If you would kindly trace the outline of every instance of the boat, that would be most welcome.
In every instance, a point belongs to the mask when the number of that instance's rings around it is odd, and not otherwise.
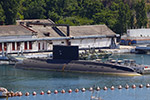
[[[6,88],[2,87],[0,87],[0,98],[6,98],[7,96],[8,90]]]
[[[0,56],[0,64],[9,64],[10,61],[9,60],[6,56]]]
[[[96,91],[92,90],[91,94],[92,92],[92,94],[90,98],[90,100],[103,100],[99,95],[98,97],[98,92],[94,93]],[[94,96],[94,94],[95,94],[95,95]]]
[[[12,56],[8,55],[0,55],[0,65],[4,65],[2,64],[7,65],[14,65],[15,63],[15,62],[19,61]]]
[[[134,76],[143,74],[150,73],[150,66],[146,65],[139,65],[134,62],[136,61],[128,60],[122,60],[124,61],[109,59],[104,62],[99,59],[93,60],[79,60],[78,57],[78,47],[76,46],[54,46],[53,49],[53,58],[31,58],[25,59],[20,62],[18,62],[15,64],[15,68],[32,69],[48,70],[57,71],[68,72],[72,72],[91,73],[97,73],[104,74],[119,75],[123,75]]]
[[[110,52],[98,50],[96,52],[95,48],[94,50],[89,49],[91,50],[86,50],[83,52],[79,53],[79,59],[82,60],[90,60],[99,59],[108,58],[113,54]]]
[[[136,46],[135,51],[135,53],[140,54],[150,54],[150,45],[144,45],[142,46]]]

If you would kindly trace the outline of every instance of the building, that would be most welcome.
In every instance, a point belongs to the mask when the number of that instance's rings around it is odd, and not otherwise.
[[[121,41],[120,44],[127,45],[134,45],[149,44],[150,42],[150,29],[149,28],[145,29],[146,28],[142,29],[129,29],[127,30],[127,34],[121,37]]]
[[[113,44],[111,43],[113,38],[117,35],[112,31],[105,25],[84,25],[82,26],[70,26],[70,37],[74,37],[73,38],[69,40],[72,46],[73,45],[77,45],[80,46],[78,47],[82,49],[85,48],[110,48]],[[59,27],[59,29],[66,33],[66,32],[65,29],[66,31],[65,27]]]
[[[76,26],[72,26],[61,24],[55,24],[53,21],[49,20],[19,20],[18,22],[17,20],[17,25],[8,25],[0,26],[0,53],[4,52],[7,53],[11,54],[26,53],[31,53],[48,52],[52,51],[53,47],[53,45],[75,45],[79,46],[79,49],[83,49],[98,48],[98,49],[103,48],[115,48],[115,42],[116,34],[112,31],[105,25],[92,25]]]

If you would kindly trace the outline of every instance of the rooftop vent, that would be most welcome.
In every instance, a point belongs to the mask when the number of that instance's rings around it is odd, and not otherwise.
[[[40,21],[36,21],[36,23],[40,23]]]
[[[48,32],[44,33],[43,34],[48,37],[50,36],[50,33]]]
[[[21,25],[25,24],[23,23],[25,22],[20,22]]]

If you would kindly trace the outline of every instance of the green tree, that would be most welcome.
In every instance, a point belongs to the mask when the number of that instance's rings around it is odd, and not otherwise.
[[[49,12],[53,12],[57,13],[58,6],[57,5],[57,1],[55,0],[45,0],[46,5],[45,8],[46,12],[46,16],[49,17]]]
[[[148,19],[147,18],[147,14],[145,2],[144,0],[140,1],[138,1],[138,4],[137,2],[135,9],[136,13],[136,17],[137,23],[136,22],[137,28],[146,27]]]
[[[57,22],[60,18],[60,16],[56,13],[53,11],[51,12],[50,10],[48,13],[48,18],[49,18],[54,21]]]
[[[79,7],[77,1],[76,0],[72,0],[68,1],[70,0],[65,0],[64,5],[63,12],[63,16],[67,16],[65,17],[72,16],[77,16],[78,15],[78,11]]]
[[[2,22],[6,21],[5,20],[5,17],[3,8],[2,7],[0,3],[0,24],[0,25],[4,23],[1,23]]]
[[[145,0],[1,0],[0,3],[2,7],[0,5],[0,16],[2,16],[0,20],[5,20],[6,25],[7,24],[15,24],[16,19],[38,19],[49,18],[53,20],[54,22],[58,23],[62,23],[74,25],[93,24],[105,24],[114,31],[121,34],[125,32],[127,28],[130,28],[135,27],[136,24],[139,27],[146,26],[147,22],[146,7],[144,1]]]
[[[93,23],[93,22],[94,21],[86,18],[82,18],[78,16],[72,16],[74,17],[70,17],[60,18],[60,20],[56,23],[63,24],[68,24],[73,26],[78,25],[86,25],[84,24],[89,25]]]
[[[135,10],[132,10],[131,13],[131,18],[129,24],[129,28],[131,28],[131,29],[136,27],[136,20],[135,15],[136,17],[135,12]]]
[[[102,0],[84,0],[84,1],[81,8],[80,15],[80,16],[90,18],[88,19],[92,19],[92,16],[99,12],[102,12],[100,11],[104,9],[104,7],[101,1]]]
[[[44,14],[45,14],[45,9],[44,8],[46,5],[44,0],[28,0],[24,1],[24,7],[26,7],[25,11],[24,12],[24,18],[27,19],[42,19],[46,18]]]
[[[21,20],[19,19],[23,20],[24,18],[24,14],[22,13],[26,10],[26,6],[25,8],[24,4],[26,0],[20,0],[18,8],[17,16],[17,20]]]
[[[94,15],[93,16],[94,24],[105,24],[110,28],[112,29],[116,23],[117,21],[117,17],[118,17],[116,12],[114,11],[112,11],[108,9],[102,11],[98,13],[97,13]]]
[[[18,5],[19,1],[20,0],[1,0],[1,3],[3,8],[5,12],[5,15],[6,19],[5,20],[5,24],[8,24],[6,25],[11,24],[15,24],[16,23],[16,19],[18,10],[19,3]]]
[[[127,28],[129,27],[129,23],[131,18],[129,6],[128,5],[123,3],[122,1],[119,5],[118,18],[118,20],[114,28],[115,32],[121,34],[121,35],[126,32]]]

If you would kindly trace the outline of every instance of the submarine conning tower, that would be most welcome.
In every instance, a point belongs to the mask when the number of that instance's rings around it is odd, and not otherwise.
[[[79,60],[79,47],[77,46],[72,46],[58,45],[54,45],[53,48],[53,59],[58,60]]]

